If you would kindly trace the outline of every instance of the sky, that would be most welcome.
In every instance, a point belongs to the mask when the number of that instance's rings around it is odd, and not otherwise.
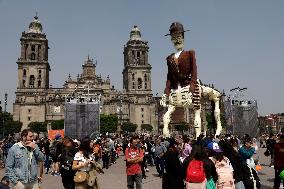
[[[269,1],[265,0],[240,0],[236,1],[220,0],[201,0],[197,1],[189,0],[182,1],[158,0],[153,1],[149,0],[140,1],[136,0],[106,0],[102,1],[90,0],[79,1],[73,0],[24,0],[0,0],[0,98],[3,106],[4,92],[8,92],[8,103],[7,110],[12,112],[12,105],[15,100],[15,93],[17,86],[17,60],[20,55],[20,39],[22,31],[27,31],[28,26],[37,12],[45,33],[49,41],[50,83],[54,87],[62,87],[70,72],[74,80],[82,70],[82,65],[88,54],[98,62],[96,72],[106,78],[110,74],[111,84],[118,89],[122,89],[123,47],[129,39],[130,32],[134,25],[138,25],[142,35],[142,39],[149,42],[149,62],[152,66],[152,90],[154,95],[162,95],[164,90],[167,71],[166,57],[175,51],[169,37],[165,37],[172,22],[178,21],[182,23],[185,29],[192,30],[185,33],[185,50],[194,49],[196,53],[198,77],[204,83],[213,83],[216,89],[224,90],[228,96],[230,89],[237,87],[248,88],[243,94],[243,99],[257,100],[260,115],[266,115],[272,113],[284,112],[283,64],[284,46],[284,1],[280,0]]]

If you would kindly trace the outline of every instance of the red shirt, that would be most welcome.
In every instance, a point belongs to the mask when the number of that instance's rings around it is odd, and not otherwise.
[[[143,152],[144,151],[138,148],[127,148],[125,152],[125,157],[126,161],[128,160],[126,159],[142,158],[144,157]],[[129,163],[127,161],[126,165],[126,171],[127,175],[131,175],[140,174],[142,173],[141,164],[141,162],[137,163]]]

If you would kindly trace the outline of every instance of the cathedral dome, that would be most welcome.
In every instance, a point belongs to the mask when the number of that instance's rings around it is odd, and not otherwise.
[[[28,33],[37,33],[42,34],[42,26],[38,18],[38,16],[35,16],[33,21],[31,22],[29,26]]]
[[[130,35],[130,40],[141,40],[141,33],[138,27],[135,25],[133,29],[131,30]]]

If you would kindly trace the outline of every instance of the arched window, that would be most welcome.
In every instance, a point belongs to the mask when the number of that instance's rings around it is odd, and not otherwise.
[[[27,59],[27,50],[29,45],[27,44],[25,44],[25,53],[24,51],[25,55],[24,53],[24,59]]]
[[[26,81],[24,79],[23,82],[23,87],[25,88]]]
[[[35,60],[35,53],[31,53],[31,60]]]
[[[140,78],[138,78],[138,89],[141,89],[142,87],[142,79]]]
[[[132,86],[132,88],[135,89],[135,83],[133,81]]]
[[[42,71],[41,70],[37,71],[39,72],[39,78],[41,78],[41,75]]]
[[[30,88],[34,88],[35,75],[34,77],[34,75],[30,75],[30,77],[29,84]]]
[[[37,51],[38,55],[37,55],[39,58],[40,60],[41,58],[40,59],[41,55],[40,57],[41,49],[41,45],[38,45],[38,53]]]
[[[132,80],[135,80],[135,74],[133,72],[132,76]]]
[[[34,53],[35,49],[35,45],[31,45],[31,49]]]
[[[147,74],[144,74],[144,80],[146,83],[147,79]]]
[[[23,72],[23,77],[26,77],[26,69],[24,69]]]
[[[38,83],[38,88],[41,88],[41,80],[39,80]]]

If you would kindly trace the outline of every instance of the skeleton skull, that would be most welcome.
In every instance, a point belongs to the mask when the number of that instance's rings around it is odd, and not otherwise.
[[[183,33],[178,33],[171,35],[171,40],[175,47],[177,51],[179,51],[183,50],[184,44],[184,38]]]

